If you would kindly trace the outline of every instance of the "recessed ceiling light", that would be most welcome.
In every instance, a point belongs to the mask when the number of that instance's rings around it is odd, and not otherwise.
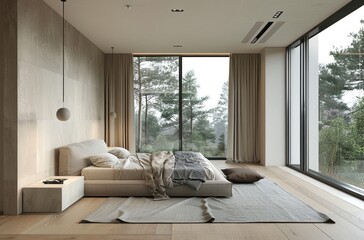
[[[178,48],[184,47],[181,45],[173,45],[173,47]]]
[[[182,9],[171,9],[172,12],[180,13],[185,11]]]
[[[273,18],[277,18],[280,17],[283,12],[284,11],[277,11],[273,16]]]

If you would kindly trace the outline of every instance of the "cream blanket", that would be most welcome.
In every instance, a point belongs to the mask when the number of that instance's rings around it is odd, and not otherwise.
[[[137,153],[137,157],[141,166],[144,170],[144,172],[146,179],[146,184],[151,190],[155,200],[161,200],[170,198],[166,193],[166,189],[173,187],[173,172],[175,161],[175,157],[171,151],[162,151],[158,152],[155,152],[151,154],[147,153]]]

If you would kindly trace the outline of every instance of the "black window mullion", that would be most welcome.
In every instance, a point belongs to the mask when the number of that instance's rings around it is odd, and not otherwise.
[[[291,165],[292,160],[291,159],[291,143],[290,145],[291,139],[291,110],[290,112],[291,106],[291,100],[290,102],[291,96],[291,86],[290,82],[291,78],[290,79],[291,73],[291,58],[290,53],[291,49],[287,47],[286,52],[286,165]]]
[[[304,167],[304,160],[306,157],[306,151],[305,153],[306,146],[305,141],[306,131],[305,116],[305,98],[306,100],[305,95],[306,90],[305,85],[305,76],[304,65],[305,67],[304,60],[304,46],[303,41],[300,41],[300,121],[300,170],[303,171]]]
[[[182,142],[183,128],[182,130],[183,123],[182,114],[183,114],[182,110],[183,112],[182,103],[183,105],[182,98],[182,73],[183,75],[182,68],[182,56],[179,56],[179,150],[183,150],[182,148],[183,144]]]
[[[301,51],[301,76],[303,99],[302,97],[303,104],[302,102],[303,107],[302,111],[303,115],[301,119],[303,135],[301,137],[301,143],[303,152],[301,162],[301,170],[307,172],[308,168],[308,115],[309,111],[308,106],[308,83],[309,85],[308,78],[308,48],[307,39],[303,39]]]

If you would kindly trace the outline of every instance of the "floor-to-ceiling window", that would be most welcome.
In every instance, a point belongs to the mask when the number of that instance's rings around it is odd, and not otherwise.
[[[135,124],[136,148],[138,152],[151,152],[161,150],[185,150],[198,151],[211,158],[216,157],[225,158],[227,124],[228,92],[228,75],[229,57],[165,56],[134,56],[134,68]]]
[[[300,154],[304,156],[300,161],[300,165],[306,166],[300,170],[327,182],[364,199],[364,68],[364,7],[362,2],[354,1],[328,19],[316,28],[304,36],[302,45],[308,50],[302,52],[301,60],[305,63],[300,65],[300,71],[304,73],[300,75],[301,91],[305,94],[299,101],[301,115],[298,121],[305,122],[300,126],[304,136],[299,136]],[[297,85],[297,76],[290,74],[289,79],[290,91],[289,106],[297,105],[294,96],[298,90],[293,87]],[[290,122],[288,130],[291,136],[297,136],[298,130],[291,127],[297,126],[296,117],[299,111],[291,108],[289,110]],[[297,73],[297,63],[290,61],[288,65],[290,72]],[[295,56],[297,51],[294,43],[287,50],[289,56]],[[295,155],[290,154],[288,164],[293,167],[297,166]],[[290,142],[290,149],[297,149],[297,139],[292,138]]]

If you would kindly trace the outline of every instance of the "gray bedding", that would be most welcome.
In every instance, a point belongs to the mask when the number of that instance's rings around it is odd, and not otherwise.
[[[176,184],[185,184],[191,187],[196,190],[198,190],[202,183],[206,181],[207,179],[206,171],[205,170],[201,163],[206,161],[202,154],[194,152],[184,151],[177,151],[175,154],[175,163],[173,173],[173,182]]]
[[[169,151],[161,151],[159,152],[155,152],[151,154],[145,153],[137,153],[138,160],[143,169],[146,181],[146,184],[151,191],[155,199],[156,200],[169,199],[168,195],[166,194],[166,190],[173,187],[175,185],[185,184],[196,190],[198,190],[202,183],[208,179],[213,180],[215,176],[211,176],[211,171],[213,174],[213,170],[208,167],[207,159],[200,153],[183,151],[179,151],[174,155]]]

